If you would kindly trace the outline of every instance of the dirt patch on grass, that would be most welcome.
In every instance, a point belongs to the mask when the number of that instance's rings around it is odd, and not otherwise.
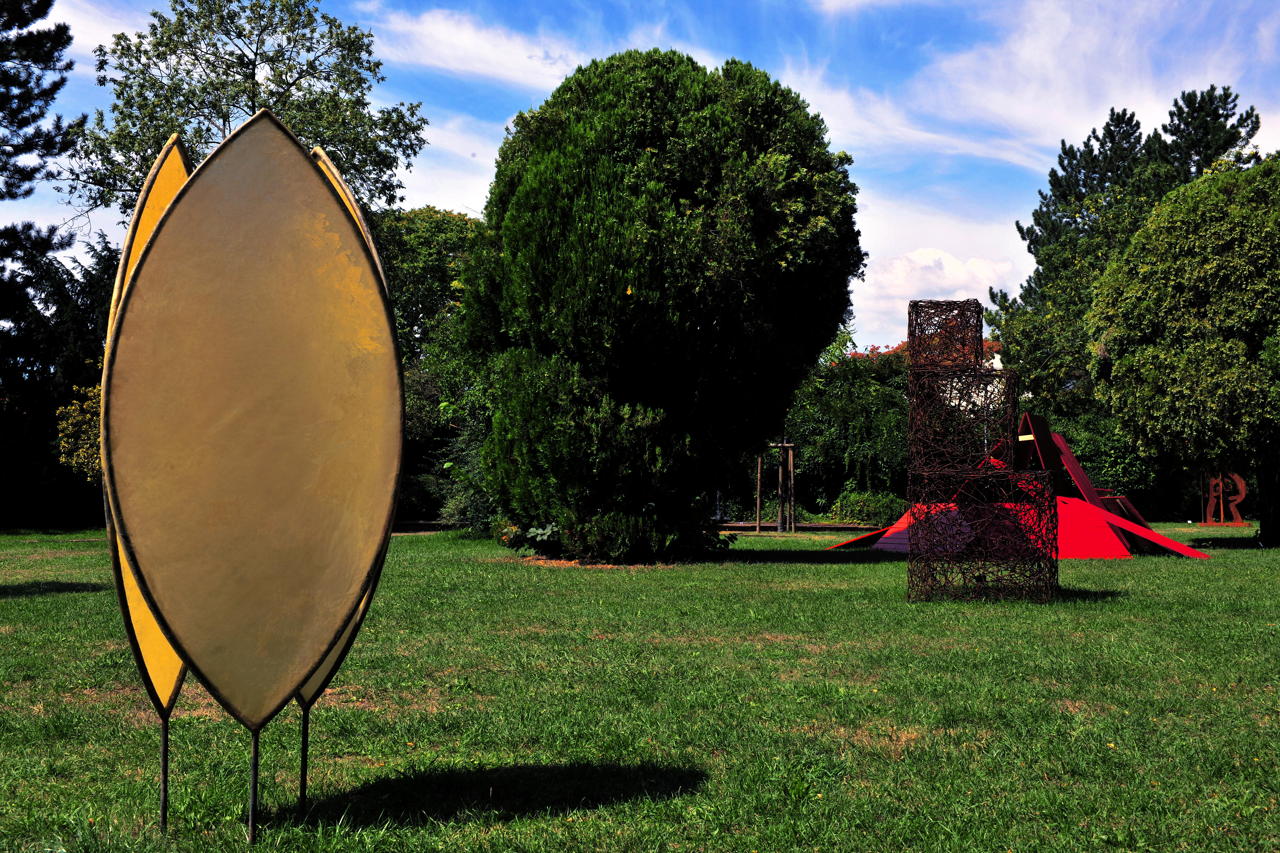
[[[498,631],[494,632],[500,636],[520,637],[525,636],[543,636],[555,633],[552,629],[545,626],[537,625],[530,625]]]
[[[670,570],[675,568],[675,564],[609,564],[583,563],[578,561],[550,559],[533,556],[519,557],[518,562],[526,564],[558,568],[574,568],[591,570],[640,572],[641,571]]]
[[[896,761],[901,760],[905,752],[924,738],[927,732],[917,727],[896,725],[881,721],[854,728],[832,723],[814,723],[801,727],[796,731],[812,736],[835,742],[841,754],[846,754],[851,748],[882,753]]]
[[[142,685],[138,683],[121,684],[104,687],[80,688],[60,695],[61,702],[69,706],[106,712],[116,715],[123,715],[129,725],[136,727],[154,724],[157,718]],[[47,710],[42,703],[31,708],[38,715],[43,715]]]
[[[12,625],[0,625],[0,635],[14,634],[16,627]]]
[[[734,637],[711,635],[681,635],[649,637],[646,642],[657,645],[751,645],[758,649],[776,645],[788,645],[805,650],[812,654],[817,654],[838,648],[840,645],[823,645],[810,642],[810,638],[803,636],[767,632]]]
[[[1084,700],[1063,698],[1056,701],[1054,706],[1060,711],[1074,715],[1092,717],[1101,715],[1113,710],[1115,706],[1103,703],[1089,702]]]
[[[645,641],[654,645],[665,645],[669,644],[676,645],[723,645],[728,641],[724,638],[708,635],[677,635],[671,636],[648,637]]]
[[[26,560],[48,560],[68,557],[87,556],[99,556],[101,549],[51,549],[28,554],[14,555],[5,559]]]
[[[779,670],[778,679],[784,682],[804,681],[813,679],[865,687],[878,683],[882,679],[879,673],[857,669],[845,669],[841,667],[824,667],[824,661],[817,658],[797,658],[792,667]]]
[[[368,756],[356,754],[345,754],[343,755],[337,755],[325,761],[331,761],[336,764],[349,766],[382,767],[386,765],[386,762]]]
[[[202,685],[192,679],[185,684],[177,700],[172,714],[173,718],[184,717],[197,717],[209,719],[224,719],[229,716],[226,712]]]
[[[833,722],[816,722],[793,730],[834,744],[842,757],[852,752],[875,752],[886,756],[895,761],[901,760],[909,750],[942,741],[959,742],[960,749],[982,749],[995,733],[988,729],[966,732],[956,729],[928,729],[917,726],[903,726],[882,719],[869,721],[856,728]]]
[[[760,589],[783,592],[840,590],[847,590],[865,587],[865,584],[857,584],[846,581],[793,580],[791,581],[763,582],[756,585]]]

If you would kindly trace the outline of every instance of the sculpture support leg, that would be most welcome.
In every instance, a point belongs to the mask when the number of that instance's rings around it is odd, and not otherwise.
[[[254,730],[251,734],[251,766],[248,823],[248,842],[251,846],[256,840],[256,832],[258,797],[259,755],[259,730]]]
[[[301,732],[300,765],[299,800],[298,807],[299,815],[305,815],[307,807],[308,759],[309,745],[309,715],[310,705],[302,707]]]
[[[162,832],[167,832],[167,819],[169,796],[168,792],[169,770],[169,719],[166,714],[161,720],[160,788],[160,827]]]

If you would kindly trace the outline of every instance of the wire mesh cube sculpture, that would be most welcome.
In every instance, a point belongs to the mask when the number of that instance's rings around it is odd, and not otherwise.
[[[1047,472],[991,469],[967,472],[912,473],[908,481],[912,509],[908,566],[908,601],[943,599],[1015,598],[1046,602],[1058,589],[1057,535],[1057,505]]]
[[[983,318],[981,306],[977,299],[960,301],[914,300],[909,303],[908,316],[908,333],[910,365],[914,368],[979,366],[983,356],[982,328]]]
[[[1058,589],[1057,543],[1057,505],[1048,472],[1014,470],[1018,383],[1016,373],[982,367],[982,310],[977,300],[959,301],[911,301],[909,308],[909,469],[908,500],[912,507],[909,529],[908,601],[944,598],[1018,598],[1047,602]]]
[[[946,470],[969,471],[994,460],[1010,467],[1014,459],[1018,374],[1009,370],[994,370],[972,366],[968,368],[912,368],[908,376],[909,417],[908,432],[908,452],[912,469],[942,471]]]

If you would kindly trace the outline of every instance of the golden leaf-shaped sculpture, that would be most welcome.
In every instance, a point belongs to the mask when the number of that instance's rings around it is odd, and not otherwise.
[[[192,175],[160,220],[122,295],[104,376],[103,435],[106,485],[116,510],[120,538],[143,594],[180,655],[227,710],[255,733],[298,692],[358,625],[357,611],[366,605],[387,541],[400,456],[401,394],[389,307],[373,251],[342,193],[275,118],[263,111],[233,133]]]

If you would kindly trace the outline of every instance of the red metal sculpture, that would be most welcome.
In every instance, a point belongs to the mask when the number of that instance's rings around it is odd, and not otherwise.
[[[1014,467],[1026,471],[1043,471],[1057,496],[1057,555],[1059,559],[1126,559],[1137,553],[1176,555],[1206,559],[1206,554],[1155,532],[1128,498],[1094,486],[1063,436],[1052,431],[1044,417],[1023,413],[1019,420],[1016,442],[1012,444]],[[909,510],[894,525],[839,544],[835,548],[870,546],[880,550],[907,552],[915,530],[916,514]],[[1005,456],[998,447],[994,456]],[[988,464],[1001,465],[994,457]]]
[[[1237,473],[1206,475],[1204,520],[1199,526],[1234,526],[1238,527],[1251,526],[1249,522],[1243,520],[1238,507],[1247,495],[1247,490],[1244,479]],[[1231,518],[1227,517],[1229,511]]]

